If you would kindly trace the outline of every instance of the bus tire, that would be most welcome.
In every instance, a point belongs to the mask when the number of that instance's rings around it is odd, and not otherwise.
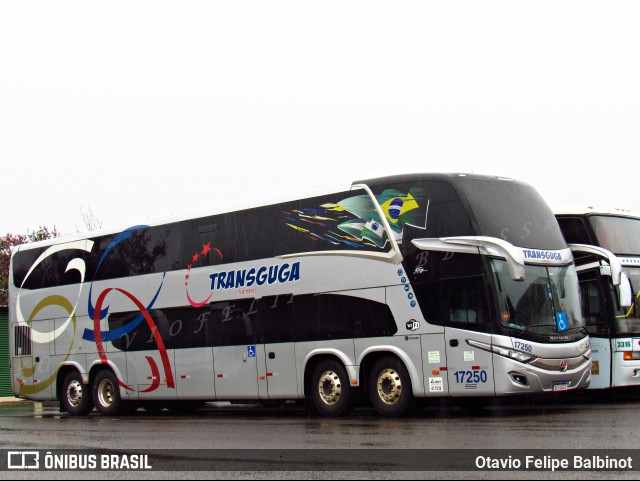
[[[93,384],[93,400],[96,408],[100,414],[107,416],[115,416],[127,411],[128,405],[122,399],[120,393],[120,387],[116,375],[110,370],[106,369],[101,371],[97,374]]]
[[[387,417],[397,417],[401,416],[410,410],[414,402],[411,380],[407,369],[402,361],[396,357],[392,356],[386,356],[377,360],[373,365],[370,372],[369,385],[369,392],[371,403],[378,413]]]
[[[86,416],[93,410],[94,405],[90,386],[84,384],[82,377],[79,372],[74,370],[67,375],[63,382],[60,402],[62,403],[64,411],[73,416]]]
[[[353,406],[354,396],[350,386],[348,373],[342,363],[334,359],[325,359],[320,362],[313,371],[310,395],[313,406],[320,415],[330,417],[338,417],[349,413]]]

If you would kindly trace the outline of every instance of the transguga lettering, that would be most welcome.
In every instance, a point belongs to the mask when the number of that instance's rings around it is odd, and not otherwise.
[[[272,285],[276,283],[281,283],[294,282],[300,280],[300,262],[291,264],[287,263],[272,266],[219,272],[210,275],[211,283],[211,291],[218,290],[248,288],[253,286]]]
[[[557,252],[550,251],[530,250],[524,250],[525,259],[544,260],[563,261],[561,253]]]

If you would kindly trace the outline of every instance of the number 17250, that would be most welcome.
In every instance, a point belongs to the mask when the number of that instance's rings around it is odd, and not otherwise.
[[[488,379],[487,371],[483,370],[478,371],[456,371],[454,374],[456,379],[456,383],[475,384],[486,383]]]

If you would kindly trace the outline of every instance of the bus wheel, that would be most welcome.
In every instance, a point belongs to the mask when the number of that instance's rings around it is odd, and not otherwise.
[[[379,414],[389,417],[397,417],[403,415],[413,405],[413,397],[411,381],[407,370],[402,361],[395,357],[390,356],[386,356],[375,362],[371,370],[369,384],[369,393],[372,404]]]
[[[93,410],[94,406],[91,393],[91,389],[83,383],[82,377],[79,372],[73,371],[68,374],[63,382],[61,398],[61,402],[65,411],[74,416],[84,416],[88,414]]]
[[[328,359],[320,362],[316,367],[313,372],[311,391],[311,397],[313,405],[319,414],[326,416],[340,416],[348,413],[352,409],[354,397],[349,384],[349,378],[346,370],[343,365],[338,360]]]
[[[119,414],[124,411],[127,406],[120,396],[120,389],[118,381],[114,373],[110,370],[103,370],[99,372],[94,381],[93,388],[93,399],[96,408],[102,415],[109,416],[114,416]]]

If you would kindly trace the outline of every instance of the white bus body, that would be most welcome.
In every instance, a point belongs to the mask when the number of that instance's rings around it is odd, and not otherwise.
[[[549,208],[531,186],[508,179],[458,174],[418,174],[361,181],[345,192],[155,226],[136,226],[121,232],[19,246],[13,253],[10,278],[10,311],[13,385],[17,396],[38,400],[61,400],[61,408],[74,415],[85,415],[95,406],[102,415],[113,415],[129,407],[194,407],[211,400],[275,402],[304,399],[322,415],[342,415],[352,407],[357,390],[362,388],[381,415],[401,416],[418,399],[448,396],[464,399],[578,389],[588,386],[590,375],[590,348],[580,310],[578,284],[572,255]]]

